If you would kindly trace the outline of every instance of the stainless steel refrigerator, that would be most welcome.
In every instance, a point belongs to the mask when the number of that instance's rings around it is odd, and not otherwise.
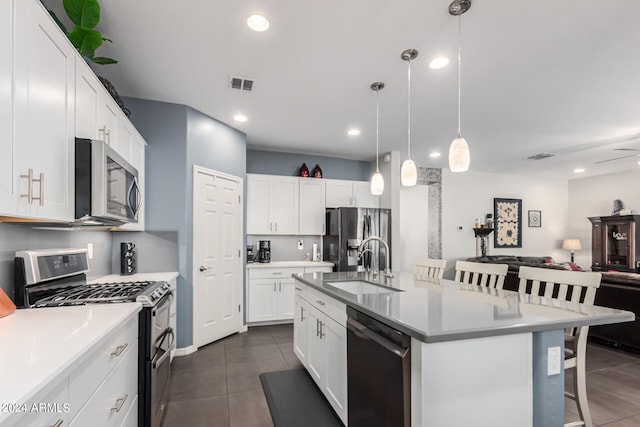
[[[365,251],[359,260],[358,255],[358,248],[361,242],[368,237],[375,236],[382,238],[389,246],[391,253],[391,209],[357,208],[346,207],[342,208],[326,208],[326,233],[323,237],[323,260],[333,262],[335,271],[362,271],[368,268],[374,268],[378,270],[386,269],[385,247],[376,241],[370,241],[365,248],[372,251]],[[390,252],[389,258],[392,265]]]

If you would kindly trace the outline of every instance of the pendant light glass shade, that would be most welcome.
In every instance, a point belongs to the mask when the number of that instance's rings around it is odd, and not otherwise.
[[[415,186],[417,182],[417,169],[415,164],[411,157],[411,60],[415,59],[418,55],[418,51],[415,49],[407,49],[401,53],[401,59],[408,62],[407,83],[407,101],[408,109],[407,107],[408,114],[407,118],[408,138],[408,159],[403,162],[401,169],[401,182],[402,186]]]
[[[384,89],[384,83],[380,82],[375,82],[371,84],[370,88],[376,92],[376,171],[372,177],[371,182],[371,191],[372,195],[382,195],[384,191],[384,179],[382,175],[379,170],[379,90]]]
[[[371,182],[371,191],[372,195],[382,195],[384,191],[384,180],[382,174],[378,171],[377,170],[372,177]]]
[[[449,167],[452,172],[464,172],[469,169],[470,161],[470,153],[468,145],[465,139],[460,136],[452,141],[449,152]]]
[[[401,180],[402,186],[415,186],[417,182],[417,169],[415,164],[413,160],[408,159],[403,162],[401,169]]]
[[[470,161],[470,151],[466,140],[462,137],[461,128],[461,15],[467,11],[471,5],[471,0],[454,0],[449,7],[449,12],[451,15],[458,16],[458,105],[458,131],[457,136],[451,143],[449,151],[449,167],[451,172],[464,172],[469,169]]]

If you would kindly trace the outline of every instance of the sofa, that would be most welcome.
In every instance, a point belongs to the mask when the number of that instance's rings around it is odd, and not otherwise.
[[[634,312],[636,316],[635,321],[608,325],[592,326],[589,334],[590,338],[602,343],[634,352],[640,352],[640,274],[631,272],[601,271],[602,277],[600,287],[596,294],[595,305],[614,308]],[[582,269],[573,263],[557,263],[550,257],[542,257],[497,255],[470,258],[466,261],[487,263],[508,264],[508,273],[504,283],[504,289],[518,291],[518,274],[520,266],[525,266],[582,271]]]

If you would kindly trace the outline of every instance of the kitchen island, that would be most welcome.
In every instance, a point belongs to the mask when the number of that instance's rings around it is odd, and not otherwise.
[[[294,323],[294,350],[345,424],[347,419],[346,384],[340,384],[337,375],[332,379],[333,371],[344,371],[342,376],[346,378],[346,363],[340,363],[339,358],[346,358],[346,333],[340,329],[346,321],[345,307],[350,307],[410,337],[411,365],[411,426],[485,425],[490,426],[562,426],[564,418],[564,374],[551,371],[548,376],[547,353],[549,348],[564,347],[564,328],[631,321],[634,313],[606,308],[565,302],[511,292],[461,284],[446,280],[415,280],[411,273],[401,273],[392,279],[353,272],[296,276],[296,305],[301,304]],[[325,336],[326,345],[324,378],[318,377],[313,361],[314,348],[313,329],[306,337],[308,343],[306,354],[298,320],[320,316],[326,316],[319,321],[320,337]],[[385,288],[359,281],[383,284]],[[324,335],[322,325],[327,325]]]

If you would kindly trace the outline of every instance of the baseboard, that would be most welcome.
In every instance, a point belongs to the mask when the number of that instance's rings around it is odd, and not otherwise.
[[[176,349],[174,355],[176,357],[185,356],[196,352],[197,350],[196,346],[191,345],[186,347]]]

